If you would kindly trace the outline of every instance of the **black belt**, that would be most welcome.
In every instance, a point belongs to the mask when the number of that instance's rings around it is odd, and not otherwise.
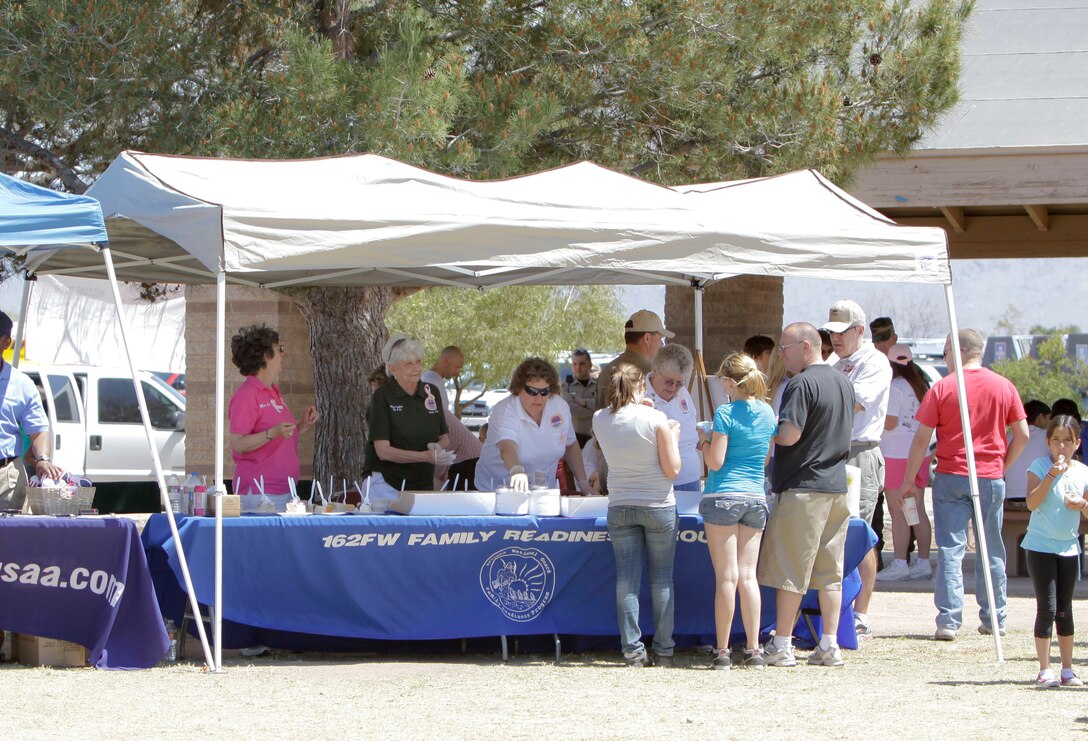
[[[17,460],[19,460],[20,456],[11,456],[4,458],[0,458],[0,467],[6,466]]]

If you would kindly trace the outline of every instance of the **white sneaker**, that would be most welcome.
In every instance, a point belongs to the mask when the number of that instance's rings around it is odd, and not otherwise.
[[[887,582],[904,581],[911,578],[911,569],[905,561],[893,561],[893,563],[882,570],[876,575],[876,580]]]
[[[953,641],[956,637],[957,633],[956,629],[945,627],[939,627],[935,630],[934,639],[938,641]]]
[[[929,560],[916,559],[914,563],[909,568],[909,579],[914,580],[925,580],[932,579],[933,575],[932,567]]]

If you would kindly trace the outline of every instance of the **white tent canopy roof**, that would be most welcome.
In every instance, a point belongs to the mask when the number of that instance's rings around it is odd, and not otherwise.
[[[556,284],[708,283],[741,273],[950,284],[945,233],[941,229],[899,226],[847,195],[812,170],[777,177],[668,189],[585,162],[509,180],[478,182],[446,177],[373,154],[293,161],[209,159],[123,152],[87,193],[101,201],[120,278],[172,282],[213,282],[216,270],[225,270],[231,282],[277,287],[286,285],[493,286],[521,283]],[[28,266],[41,272],[96,275],[101,259],[69,250],[38,257]]]

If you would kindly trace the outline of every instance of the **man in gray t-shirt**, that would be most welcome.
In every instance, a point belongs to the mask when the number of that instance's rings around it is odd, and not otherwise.
[[[808,658],[809,663],[835,667],[843,663],[837,635],[842,596],[843,560],[846,535],[850,515],[847,504],[845,463],[849,455],[854,413],[854,393],[846,376],[822,362],[820,336],[814,325],[796,322],[783,329],[780,346],[786,370],[795,374],[786,387],[780,410],[771,481],[779,500],[768,521],[757,571],[759,583],[776,589],[777,622],[774,639],[764,647],[765,663],[772,666],[795,666],[792,635],[803,595],[809,588],[818,589],[823,631],[819,645]]]

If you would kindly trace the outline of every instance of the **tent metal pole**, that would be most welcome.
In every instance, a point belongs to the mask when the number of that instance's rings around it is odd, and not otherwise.
[[[215,445],[215,476],[214,485],[216,495],[225,494],[224,481],[224,459],[225,355],[226,313],[226,272],[221,270],[216,273],[216,328]],[[222,619],[223,521],[222,506],[217,506],[215,515],[214,558],[214,598],[213,627],[215,651],[215,660],[213,671],[222,673]]]
[[[966,392],[965,378],[961,360],[962,358],[952,287],[949,283],[945,288],[946,300],[951,326],[951,341],[958,392],[958,399],[968,470],[969,484],[974,511],[978,549],[976,561],[976,569],[982,568],[983,572],[993,638],[998,662],[1003,662],[1003,651],[1000,633],[1000,623],[997,617],[990,562],[978,487],[977,472]]]
[[[202,621],[199,619],[200,612],[175,517],[169,498],[159,453],[154,440],[148,409],[141,381],[138,375],[134,355],[128,339],[129,334],[111,253],[108,244],[101,244],[101,251],[107,271],[114,299],[123,342],[138,404],[151,455],[156,478],[160,491],[160,496],[166,512],[180,567],[193,614],[199,617],[195,622],[207,664],[211,667],[212,655]]]
[[[21,294],[20,315],[18,326],[14,340],[12,366],[18,368],[20,364],[20,357],[22,353],[22,343],[26,335],[25,330],[28,315],[30,298],[31,286],[35,279],[31,277],[28,273],[24,272],[24,281]]]
[[[693,285],[694,297],[694,350],[701,355],[704,349],[703,328],[703,298],[704,290],[701,286]]]

